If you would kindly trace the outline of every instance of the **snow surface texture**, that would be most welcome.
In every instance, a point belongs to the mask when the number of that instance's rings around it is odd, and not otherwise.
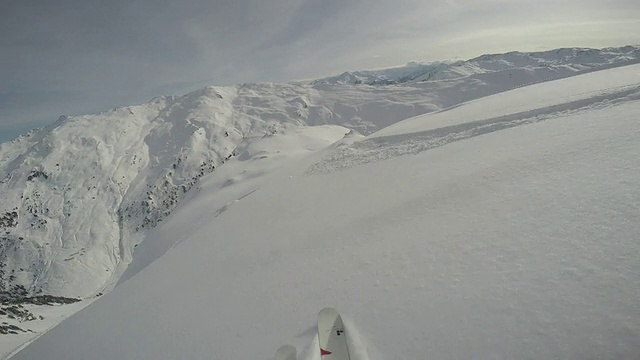
[[[129,272],[118,286],[14,355],[13,359],[268,359],[282,343],[297,345],[301,359],[319,359],[315,326],[317,310],[333,305],[344,317],[353,360],[410,359],[610,359],[636,359],[640,357],[640,192],[640,65],[632,65],[516,89],[399,123],[366,138],[350,132],[332,146],[322,147],[348,130],[331,126],[261,138],[261,142],[248,146],[198,183],[168,218],[151,231],[139,247]],[[318,139],[308,152],[300,148],[300,135]],[[300,155],[283,162],[274,158],[291,150]],[[361,94],[351,88],[343,93]]]

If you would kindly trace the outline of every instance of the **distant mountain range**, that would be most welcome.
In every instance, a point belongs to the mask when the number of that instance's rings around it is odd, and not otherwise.
[[[404,66],[386,69],[376,70],[345,72],[336,76],[310,81],[314,85],[324,84],[329,85],[346,84],[355,85],[382,85],[439,80],[451,80],[474,75],[527,70],[531,71],[545,68],[553,72],[567,70],[571,72],[584,71],[609,65],[617,66],[623,63],[635,63],[639,57],[640,48],[636,46],[628,46],[619,48],[594,49],[582,48],[564,48],[541,52],[511,52],[503,54],[492,54],[484,55],[465,61],[456,61],[425,63],[411,62]]]

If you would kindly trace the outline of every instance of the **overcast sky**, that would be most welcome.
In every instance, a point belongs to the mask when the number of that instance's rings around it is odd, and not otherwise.
[[[412,60],[427,61],[470,58],[481,54],[518,50],[541,50],[562,47],[601,47],[640,44],[640,1],[636,0],[180,0],[0,0],[0,141],[4,141],[35,126],[52,123],[59,115],[92,113],[118,106],[144,102],[157,95],[173,94],[180,95],[204,86],[266,81],[283,81],[337,74],[344,71],[402,65]]]

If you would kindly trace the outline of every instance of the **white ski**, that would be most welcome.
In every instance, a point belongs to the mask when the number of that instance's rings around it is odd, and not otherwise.
[[[277,351],[275,356],[275,360],[297,360],[297,352],[295,347],[291,345],[282,345]]]
[[[321,355],[321,360],[349,360],[349,354],[346,336],[344,326],[340,315],[334,308],[324,308],[318,315],[318,336]]]

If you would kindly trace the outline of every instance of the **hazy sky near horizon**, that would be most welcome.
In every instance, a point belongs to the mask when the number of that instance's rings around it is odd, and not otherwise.
[[[247,82],[282,81],[325,76],[352,70],[401,65],[413,60],[424,61],[470,58],[481,54],[518,50],[526,51],[568,47],[606,47],[640,43],[640,2],[636,0],[247,0],[111,0],[96,1],[62,0],[55,1],[33,0],[26,1],[4,0],[0,4],[0,142],[34,127],[52,123],[61,114],[83,114],[146,101],[156,95],[180,94],[211,84],[221,85]]]

